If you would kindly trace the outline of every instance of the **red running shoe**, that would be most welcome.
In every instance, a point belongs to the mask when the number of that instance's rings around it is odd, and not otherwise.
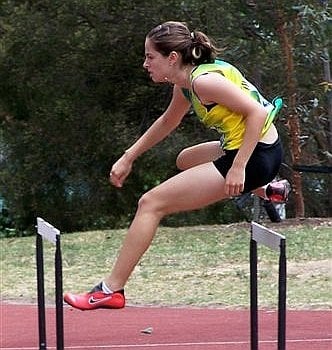
[[[285,180],[276,181],[269,184],[266,190],[267,196],[272,202],[278,203],[282,203],[287,202],[289,194],[291,190],[291,187],[289,182],[285,179]]]
[[[88,293],[82,294],[78,294],[66,293],[64,296],[64,301],[73,307],[82,310],[92,310],[100,308],[119,309],[125,307],[125,301],[124,290],[120,290],[112,293],[111,294],[107,294],[99,290],[94,292],[92,291]]]

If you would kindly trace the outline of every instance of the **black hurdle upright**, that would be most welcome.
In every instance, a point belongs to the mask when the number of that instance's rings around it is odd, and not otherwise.
[[[60,234],[56,236],[55,263],[55,293],[56,315],[56,334],[57,350],[64,350],[64,335],[63,312],[63,288],[62,265],[61,242],[61,237]]]
[[[37,278],[38,317],[39,339],[39,350],[47,350],[46,329],[45,302],[44,273],[44,263],[43,242],[43,238],[55,244],[55,293],[56,315],[56,350],[64,350],[64,336],[63,313],[63,290],[62,267],[62,261],[61,244],[60,231],[41,218],[37,218],[36,252]]]
[[[46,326],[45,307],[45,303],[44,280],[44,269],[43,246],[43,239],[41,235],[37,233],[36,238],[36,257],[37,279],[37,289],[38,311],[38,318],[39,340],[39,350],[47,350],[46,335]]]
[[[251,225],[250,254],[250,324],[251,346],[251,350],[258,350],[259,346],[258,329],[258,297],[257,274],[257,247],[259,243],[275,251],[279,251],[279,269],[278,292],[278,350],[286,350],[286,281],[287,277],[286,254],[286,238],[283,236],[253,221]]]

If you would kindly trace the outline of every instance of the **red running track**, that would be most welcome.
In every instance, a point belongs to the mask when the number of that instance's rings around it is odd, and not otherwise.
[[[64,310],[64,339],[65,349],[84,350],[126,349],[131,350],[190,350],[243,350],[250,349],[249,336],[249,312],[245,310],[233,310],[202,308],[131,307],[120,310],[99,310],[82,312],[66,306]],[[287,311],[287,350],[332,350],[332,312],[326,311]],[[1,317],[1,350],[33,350],[38,349],[38,317],[36,305],[22,305],[4,303],[0,305]],[[277,350],[277,313],[273,311],[259,311],[259,328],[260,350]],[[55,308],[49,307],[46,314],[47,342],[48,349],[56,348],[55,313]],[[152,334],[146,334],[141,331],[151,327]]]

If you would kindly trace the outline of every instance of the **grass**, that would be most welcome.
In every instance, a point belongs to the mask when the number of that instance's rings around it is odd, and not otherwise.
[[[163,305],[176,306],[181,305],[238,308],[247,308],[249,304],[249,224],[236,224],[234,225],[202,226],[174,228],[160,227],[153,243],[136,268],[126,287],[127,304],[148,305]],[[288,290],[287,302],[289,308],[331,308],[332,293],[331,272],[332,222],[327,220],[323,222],[309,221],[295,224],[266,225],[285,235],[287,240]],[[63,277],[64,291],[84,292],[96,284],[111,268],[125,234],[125,230],[107,230],[83,232],[62,235]],[[1,259],[1,299],[36,303],[35,237],[0,239]],[[259,305],[265,308],[276,308],[277,297],[278,254],[260,246],[258,253],[259,257]],[[45,241],[44,248],[46,301],[53,302],[54,296],[54,246]]]

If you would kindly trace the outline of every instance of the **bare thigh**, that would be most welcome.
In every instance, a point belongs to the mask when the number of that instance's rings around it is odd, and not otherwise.
[[[185,170],[198,165],[214,161],[221,157],[224,153],[220,145],[220,141],[212,141],[208,142],[202,143],[183,149],[178,155],[176,161],[177,168],[180,170]],[[251,191],[253,193],[262,198],[266,198],[266,194],[265,189],[267,185]]]
[[[144,194],[140,201],[139,212],[152,212],[160,218],[167,215],[174,213],[199,209],[228,197],[224,191],[224,185],[225,181],[223,177],[216,168],[212,162],[199,165],[184,171],[171,178]]]
[[[176,163],[177,167],[181,170],[185,170],[200,164],[211,162],[217,159],[222,156],[223,152],[220,146],[220,141],[211,141],[196,145],[186,148],[180,152],[177,158]]]

